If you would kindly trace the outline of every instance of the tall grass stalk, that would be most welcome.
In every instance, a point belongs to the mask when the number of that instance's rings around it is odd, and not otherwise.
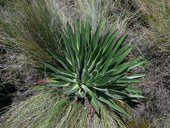
[[[70,101],[69,99],[63,99],[55,92],[58,90],[50,89],[44,90],[44,87],[43,90],[38,93],[34,94],[35,95],[31,97],[12,108],[6,114],[2,120],[0,127],[7,128],[23,127],[38,128],[55,128],[53,127],[60,128],[72,128],[70,127],[81,128],[90,127],[95,128],[93,127],[102,128],[126,128],[126,126],[121,120],[114,112],[107,108],[105,108],[102,104],[101,107],[101,120],[97,115],[91,116],[89,116],[88,111],[88,105],[84,107],[83,103],[79,102],[75,102],[74,100]],[[62,100],[62,103],[58,102]]]

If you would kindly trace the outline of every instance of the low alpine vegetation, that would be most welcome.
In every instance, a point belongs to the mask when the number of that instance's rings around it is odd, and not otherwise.
[[[74,29],[67,23],[67,29],[61,33],[61,38],[63,42],[63,52],[60,54],[53,50],[49,50],[49,53],[56,59],[57,65],[47,62],[42,62],[46,67],[35,67],[40,70],[45,71],[50,74],[50,77],[45,85],[55,87],[63,90],[64,97],[71,99],[79,99],[85,101],[89,106],[89,111],[94,112],[100,115],[100,103],[115,110],[128,116],[130,115],[123,109],[119,103],[123,104],[133,99],[138,98],[143,98],[143,96],[139,95],[140,91],[130,87],[130,84],[134,82],[139,82],[138,78],[145,76],[141,74],[132,74],[131,69],[142,65],[144,62],[140,57],[125,61],[125,57],[126,58],[133,48],[129,43],[122,45],[127,35],[123,35],[120,39],[116,39],[117,31],[112,28],[103,36],[100,36],[102,21],[100,21],[96,30],[94,34],[91,31],[90,19],[88,17],[85,22],[74,20]]]

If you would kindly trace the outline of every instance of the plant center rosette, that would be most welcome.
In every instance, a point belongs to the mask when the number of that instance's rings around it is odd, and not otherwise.
[[[63,90],[64,96],[66,98],[71,98],[76,97],[82,99],[88,103],[90,111],[92,110],[99,115],[100,113],[100,102],[116,111],[124,114],[128,116],[130,115],[120,106],[125,103],[127,100],[130,101],[137,98],[143,98],[143,96],[139,95],[140,91],[131,87],[130,88],[130,84],[135,82],[139,82],[139,78],[145,76],[142,74],[132,74],[130,69],[140,66],[145,63],[141,57],[134,58],[127,61],[124,60],[129,54],[134,47],[134,45],[130,46],[130,43],[122,44],[125,39],[127,35],[123,35],[118,39],[116,39],[117,31],[113,27],[104,35],[100,37],[101,26],[102,28],[102,22],[100,21],[96,29],[95,33],[92,33],[91,28],[90,21],[87,17],[85,23],[75,20],[73,29],[68,23],[67,25],[67,29],[61,32],[61,39],[63,43],[62,49],[62,53],[60,54],[55,51],[49,50],[48,51],[59,64],[54,64],[47,62],[42,62],[46,67],[36,67],[36,69],[43,71],[50,74],[50,78],[45,83],[41,81],[45,86],[51,86]]]

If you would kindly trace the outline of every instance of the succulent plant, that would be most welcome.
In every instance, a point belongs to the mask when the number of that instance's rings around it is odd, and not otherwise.
[[[145,75],[141,74],[131,74],[131,69],[141,65],[145,62],[139,57],[126,61],[125,59],[134,47],[127,43],[123,46],[122,44],[125,39],[127,35],[126,34],[122,36],[118,39],[116,39],[117,31],[112,28],[103,36],[100,36],[102,21],[100,21],[98,25],[94,34],[91,31],[90,19],[89,21],[88,17],[85,22],[74,20],[74,30],[68,23],[66,30],[61,32],[61,36],[63,43],[63,52],[60,54],[55,51],[49,50],[49,52],[59,64],[58,65],[47,62],[42,62],[46,68],[46,72],[50,74],[51,77],[45,85],[63,89],[62,90],[66,97],[75,97],[85,100],[89,104],[89,108],[96,112],[98,114],[100,114],[100,103],[101,103],[115,110],[128,116],[130,115],[118,104],[123,103],[127,100],[131,100],[137,98],[143,98],[143,96],[139,95],[140,91],[129,86],[134,82],[139,82],[138,78],[139,78]],[[44,71],[44,68],[38,67],[36,68]]]

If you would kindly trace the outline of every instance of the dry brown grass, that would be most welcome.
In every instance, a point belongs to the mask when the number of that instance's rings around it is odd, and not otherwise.
[[[141,18],[143,18],[148,25],[149,28],[147,29],[145,29],[146,35],[148,39],[151,39],[151,42],[155,44],[158,47],[164,52],[168,52],[169,54],[170,48],[170,12],[170,1],[168,0],[136,0],[132,0],[138,8],[142,16]]]

